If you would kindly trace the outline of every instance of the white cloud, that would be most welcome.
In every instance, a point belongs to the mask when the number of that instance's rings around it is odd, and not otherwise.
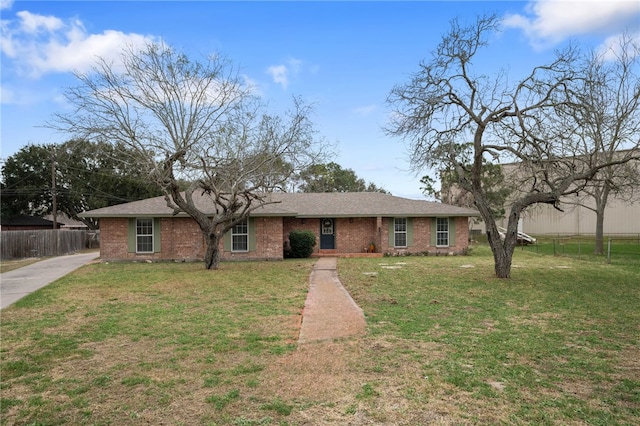
[[[625,46],[627,55],[635,56],[638,50],[637,50],[640,45],[640,31],[633,33],[625,34],[621,33],[610,36],[599,46],[597,50],[604,60],[614,60],[623,55],[623,46]],[[627,44],[631,39],[634,44]]]
[[[15,14],[20,18],[20,28],[24,34],[35,34],[39,32],[53,32],[61,29],[64,25],[62,20],[56,17],[33,14],[27,11],[20,11]]]
[[[289,71],[286,65],[277,65],[275,66],[271,66],[267,68],[267,72],[272,78],[274,82],[281,85],[285,90],[289,83]]]
[[[123,46],[140,46],[156,40],[152,37],[133,33],[126,34],[119,31],[107,30],[100,34],[89,34],[80,20],[74,19],[65,21],[57,17],[34,14],[27,11],[21,11],[16,13],[17,20],[2,20],[2,35],[0,39],[0,49],[4,55],[11,59],[11,64],[32,78],[37,78],[47,73],[54,72],[85,71],[94,63],[96,58],[100,57],[108,61],[118,57]]]
[[[0,0],[0,10],[12,9],[11,8],[14,2],[14,0]]]
[[[367,116],[374,112],[377,108],[376,104],[371,104],[369,105],[357,107],[354,110],[354,112],[359,115],[366,116]]]
[[[283,64],[269,66],[266,71],[272,78],[275,83],[281,85],[286,90],[290,82],[290,78],[298,76],[302,72],[304,63],[302,60],[294,58],[290,58]]]
[[[594,33],[610,34],[623,31],[630,26],[638,26],[640,15],[640,3],[636,0],[581,0],[577,1],[559,0],[539,0],[527,4],[525,15],[517,14],[505,16],[504,23],[506,27],[522,29],[534,47],[541,48],[554,45],[569,37],[585,34]]]

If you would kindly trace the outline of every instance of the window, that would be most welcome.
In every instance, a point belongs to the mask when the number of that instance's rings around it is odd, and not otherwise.
[[[394,247],[407,247],[407,218],[394,218]]]
[[[149,218],[143,219],[136,219],[136,253],[153,253],[153,248],[154,244],[153,237],[153,219]]]
[[[331,219],[324,219],[322,222],[322,235],[333,235],[334,233],[333,224],[333,220]]]
[[[449,246],[449,218],[437,218],[436,225],[436,246]]]
[[[231,240],[232,238],[232,252],[247,252],[249,247],[248,242],[248,223],[246,219],[241,222],[235,225],[232,229]]]

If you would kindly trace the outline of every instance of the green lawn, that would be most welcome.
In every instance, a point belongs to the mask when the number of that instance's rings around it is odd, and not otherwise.
[[[204,271],[202,264],[102,264],[90,265],[23,299],[2,312],[2,348],[1,353],[2,401],[1,414],[4,424],[135,424],[139,422],[181,424],[214,424],[227,418],[226,406],[235,403],[258,385],[260,375],[269,362],[295,349],[296,329],[304,302],[312,261],[268,263],[226,263],[218,272]],[[259,405],[274,402],[266,399],[254,402]]]
[[[295,341],[313,260],[223,263],[220,271],[204,271],[201,264],[94,264],[83,268],[1,312],[2,424],[205,424],[216,425],[471,424],[628,425],[640,423],[640,265],[636,263],[609,264],[517,251],[511,281],[493,279],[492,257],[487,247],[476,247],[469,256],[394,257],[379,259],[339,259],[339,278],[365,312],[369,326],[365,337],[296,348]]]
[[[375,261],[341,261],[343,280],[366,313],[370,332],[368,338],[387,342],[380,348],[374,345],[365,358],[372,360],[371,368],[381,373],[375,382],[382,386],[387,375],[394,376],[399,368],[423,379],[397,384],[413,399],[421,401],[421,409],[436,412],[456,412],[456,421],[473,424],[638,424],[640,420],[640,270],[638,263],[621,266],[595,264],[573,259],[516,252],[512,280],[503,281],[493,278],[490,253],[486,246],[472,250],[472,256],[447,258],[387,258],[390,267],[400,262],[401,269],[382,269]],[[403,366],[399,366],[398,347],[405,347]],[[438,355],[425,356],[424,345]],[[450,405],[442,409],[442,400],[450,401]],[[378,271],[376,277],[364,273]]]

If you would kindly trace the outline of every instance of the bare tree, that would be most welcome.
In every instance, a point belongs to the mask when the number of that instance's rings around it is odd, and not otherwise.
[[[495,15],[479,17],[475,23],[466,27],[453,20],[450,30],[443,38],[430,61],[422,63],[409,82],[392,89],[388,101],[394,108],[394,116],[387,129],[388,134],[402,137],[409,142],[412,164],[415,169],[450,167],[457,172],[459,187],[470,192],[486,225],[488,241],[493,252],[496,277],[510,278],[512,258],[517,242],[517,225],[521,214],[527,207],[537,203],[546,203],[558,207],[563,196],[581,191],[600,169],[612,164],[621,164],[629,160],[615,160],[592,166],[577,155],[579,143],[575,137],[580,125],[568,117],[557,113],[558,108],[572,105],[570,91],[578,76],[575,65],[580,53],[573,47],[558,53],[554,61],[546,65],[536,67],[522,79],[512,84],[503,72],[493,76],[473,74],[473,61],[487,43],[487,37],[499,29],[500,21]],[[512,198],[508,214],[507,231],[502,239],[499,232],[482,176],[486,162],[517,163],[517,172],[508,176],[520,190]],[[455,147],[472,140],[472,162],[466,162]]]
[[[640,137],[640,45],[627,35],[623,35],[618,44],[603,52],[593,52],[586,58],[583,70],[584,76],[574,94],[574,104],[565,112],[581,125],[581,132],[577,135],[582,144],[582,153],[592,165],[604,164],[620,160],[632,159],[638,156],[637,148]],[[632,202],[640,197],[640,165],[637,160],[613,165],[601,169],[585,187],[577,199],[578,204],[594,212],[596,216],[595,243],[595,254],[603,254],[603,250],[605,210],[611,196],[623,201]]]
[[[176,213],[185,212],[197,222],[206,240],[205,268],[217,270],[220,258],[219,246],[224,234],[259,208],[271,202],[269,194],[283,186],[288,177],[315,162],[323,150],[310,120],[311,108],[296,98],[291,113],[283,115],[269,115],[260,101],[243,82],[229,62],[220,56],[209,56],[204,62],[190,60],[187,56],[164,44],[149,44],[142,50],[124,49],[121,63],[109,63],[101,58],[91,72],[75,75],[81,84],[66,91],[66,98],[75,109],[70,113],[58,114],[48,126],[84,138],[120,143],[129,148],[135,155],[131,158],[163,191],[168,205]],[[190,186],[183,192],[181,183],[190,181]],[[201,202],[204,196],[210,208],[203,208]]]

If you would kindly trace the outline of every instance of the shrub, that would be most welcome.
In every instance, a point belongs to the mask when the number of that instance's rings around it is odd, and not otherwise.
[[[285,251],[285,257],[296,258],[309,258],[313,251],[313,248],[316,244],[315,236],[313,232],[306,230],[292,230],[289,235],[289,245]]]

